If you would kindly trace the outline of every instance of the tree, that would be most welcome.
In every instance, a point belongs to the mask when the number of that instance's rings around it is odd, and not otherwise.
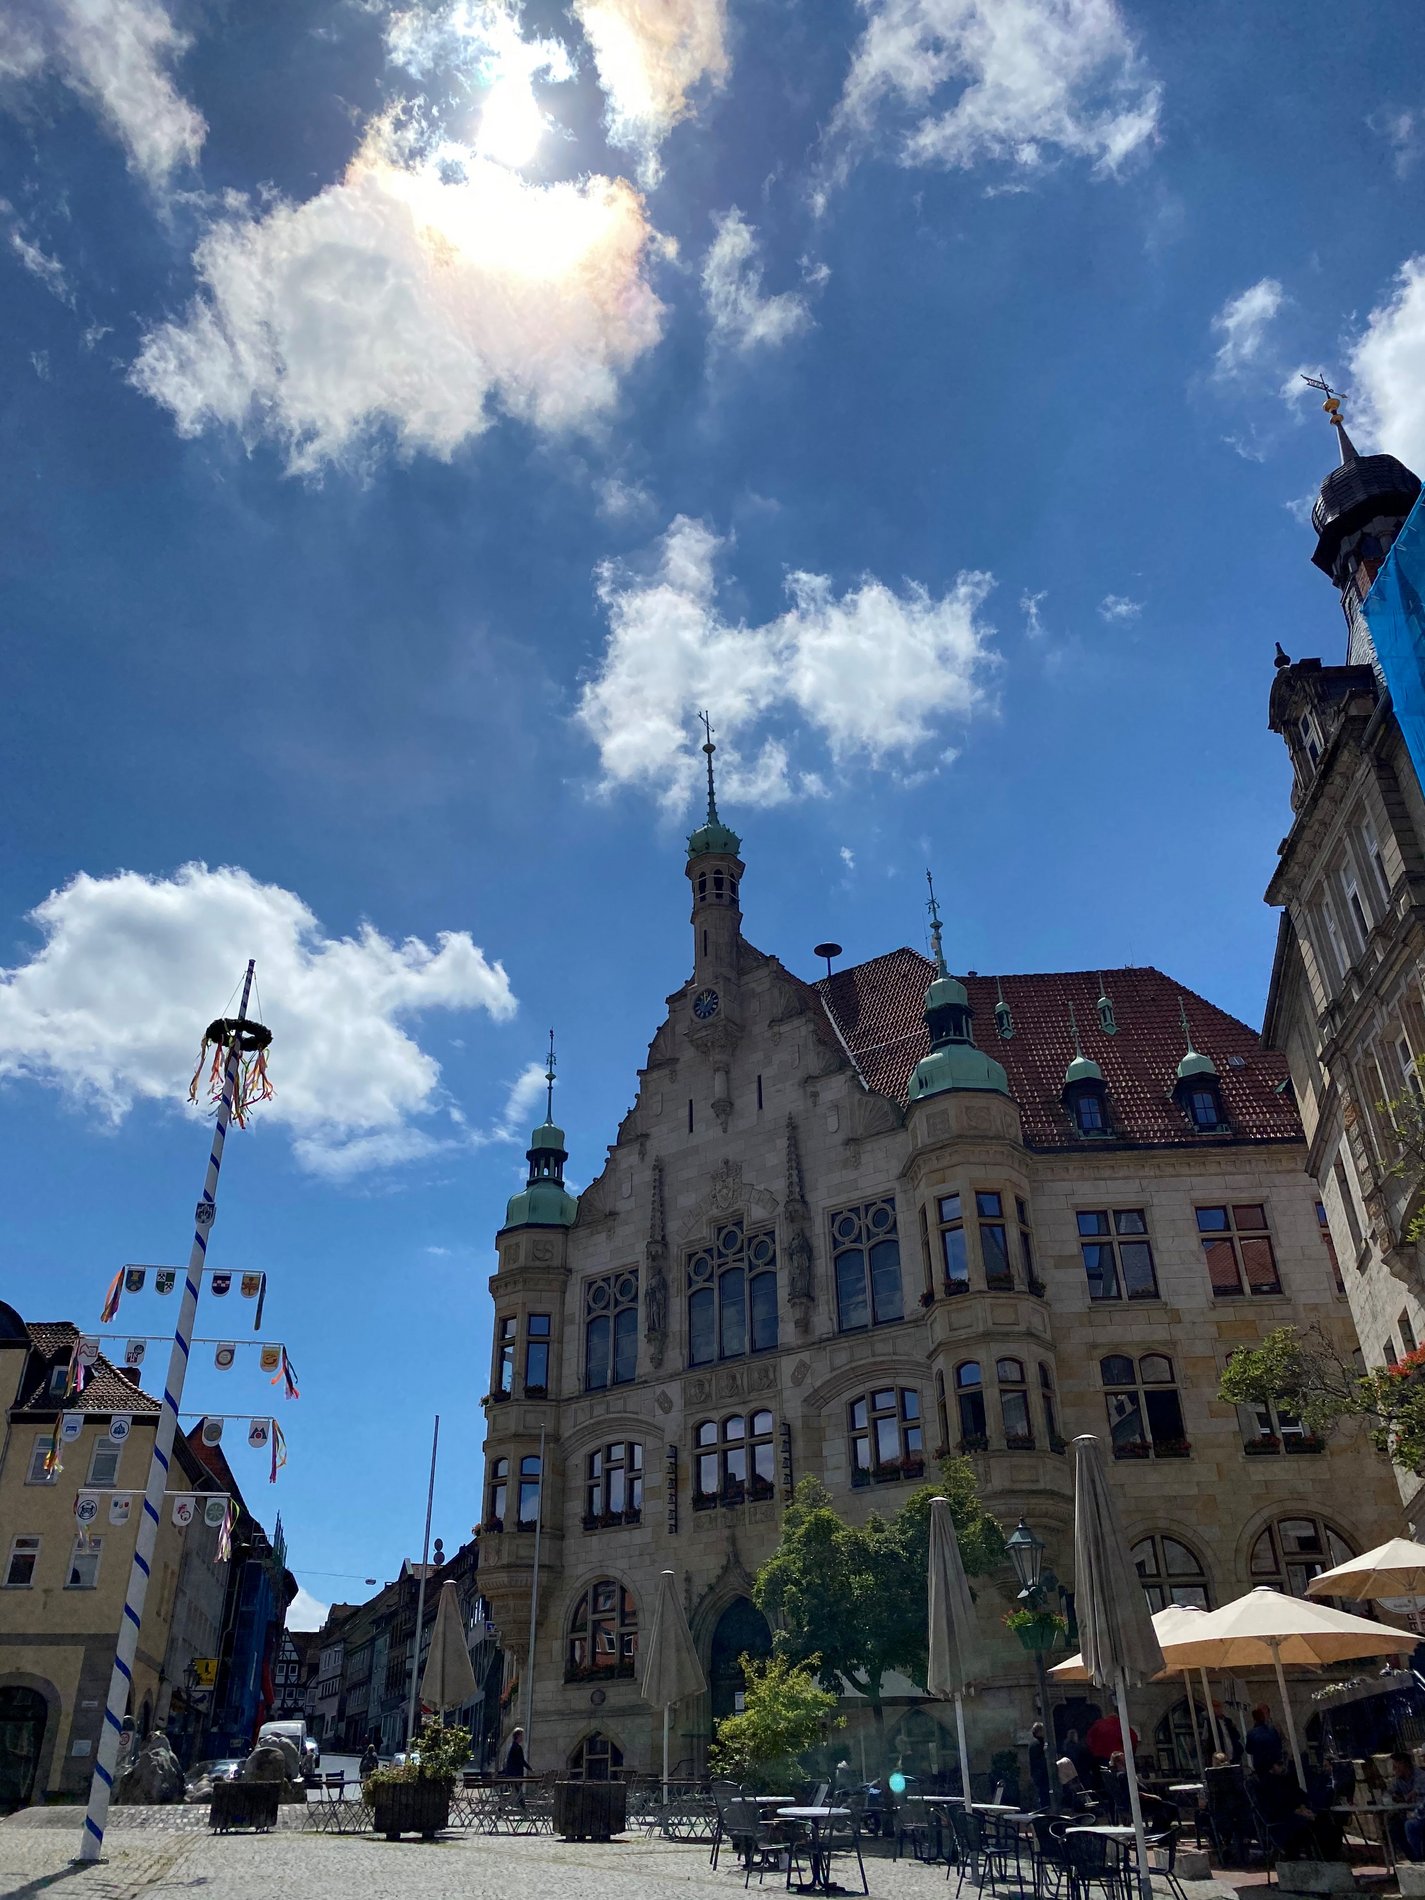
[[[775,1655],[760,1663],[747,1656],[741,1659],[745,1683],[743,1710],[718,1722],[710,1754],[712,1772],[760,1784],[775,1781],[790,1789],[796,1775],[798,1758],[833,1729],[844,1726],[844,1718],[836,1716],[836,1695],[818,1685],[813,1673],[819,1658],[798,1665]]]
[[[784,1518],[779,1547],[758,1573],[752,1594],[775,1628],[775,1654],[814,1669],[826,1689],[844,1693],[849,1688],[867,1698],[877,1730],[877,1756],[884,1760],[883,1679],[893,1669],[923,1683],[927,1668],[927,1582],[931,1499],[940,1494],[948,1499],[967,1575],[984,1574],[1005,1558],[1002,1527],[982,1508],[969,1459],[953,1457],[942,1464],[942,1486],[918,1489],[892,1519],[873,1512],[863,1525],[848,1525],[836,1514],[826,1489],[813,1477],[799,1483]]]
[[[1414,1471],[1425,1462],[1425,1348],[1406,1356],[1397,1365],[1361,1372],[1317,1325],[1303,1331],[1293,1327],[1276,1328],[1255,1348],[1239,1349],[1231,1358],[1220,1380],[1220,1397],[1234,1404],[1274,1403],[1299,1418],[1308,1430],[1323,1435],[1345,1418],[1357,1418],[1367,1425],[1372,1444],[1399,1466]]]

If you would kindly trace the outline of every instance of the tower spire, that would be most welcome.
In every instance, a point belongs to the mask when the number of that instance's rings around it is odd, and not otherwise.
[[[931,940],[937,976],[944,977],[949,975],[943,952],[942,924],[931,872],[928,867],[925,874],[929,891],[927,908],[931,919]]]
[[[707,811],[707,823],[711,825],[719,822],[715,799],[715,790],[713,756],[716,749],[714,742],[709,713],[705,710],[699,716],[705,730],[705,741],[702,749],[706,755],[708,788]]]
[[[1072,1001],[1069,1005],[1069,1021],[1076,1059],[1083,1060],[1083,1051],[1074,1006]]]
[[[552,1124],[552,1099],[555,1076],[555,1036],[552,1026],[549,1032],[549,1044],[547,1066],[545,1073],[547,1088],[546,1124]]]

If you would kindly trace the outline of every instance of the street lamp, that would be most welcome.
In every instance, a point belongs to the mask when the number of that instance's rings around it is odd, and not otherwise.
[[[1035,1619],[1016,1630],[1023,1647],[1033,1655],[1041,1717],[1045,1732],[1045,1759],[1051,1811],[1060,1812],[1060,1790],[1056,1766],[1047,1751],[1052,1729],[1044,1651],[1055,1644],[1059,1633],[1059,1623],[1047,1599],[1058,1586],[1054,1573],[1043,1568],[1046,1545],[1022,1519],[1005,1543],[1020,1587],[1019,1600]]]

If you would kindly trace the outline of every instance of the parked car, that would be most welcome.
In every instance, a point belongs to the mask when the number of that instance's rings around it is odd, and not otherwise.
[[[316,1772],[320,1766],[320,1753],[317,1743],[309,1734],[304,1720],[298,1718],[277,1720],[263,1724],[258,1735],[258,1744],[271,1740],[278,1740],[288,1743],[296,1753],[300,1773],[304,1776]]]

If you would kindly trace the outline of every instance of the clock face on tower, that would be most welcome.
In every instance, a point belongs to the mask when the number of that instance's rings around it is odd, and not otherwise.
[[[717,990],[710,988],[704,988],[695,995],[692,1002],[692,1012],[699,1021],[707,1021],[716,1016],[720,1007],[720,1000]]]

